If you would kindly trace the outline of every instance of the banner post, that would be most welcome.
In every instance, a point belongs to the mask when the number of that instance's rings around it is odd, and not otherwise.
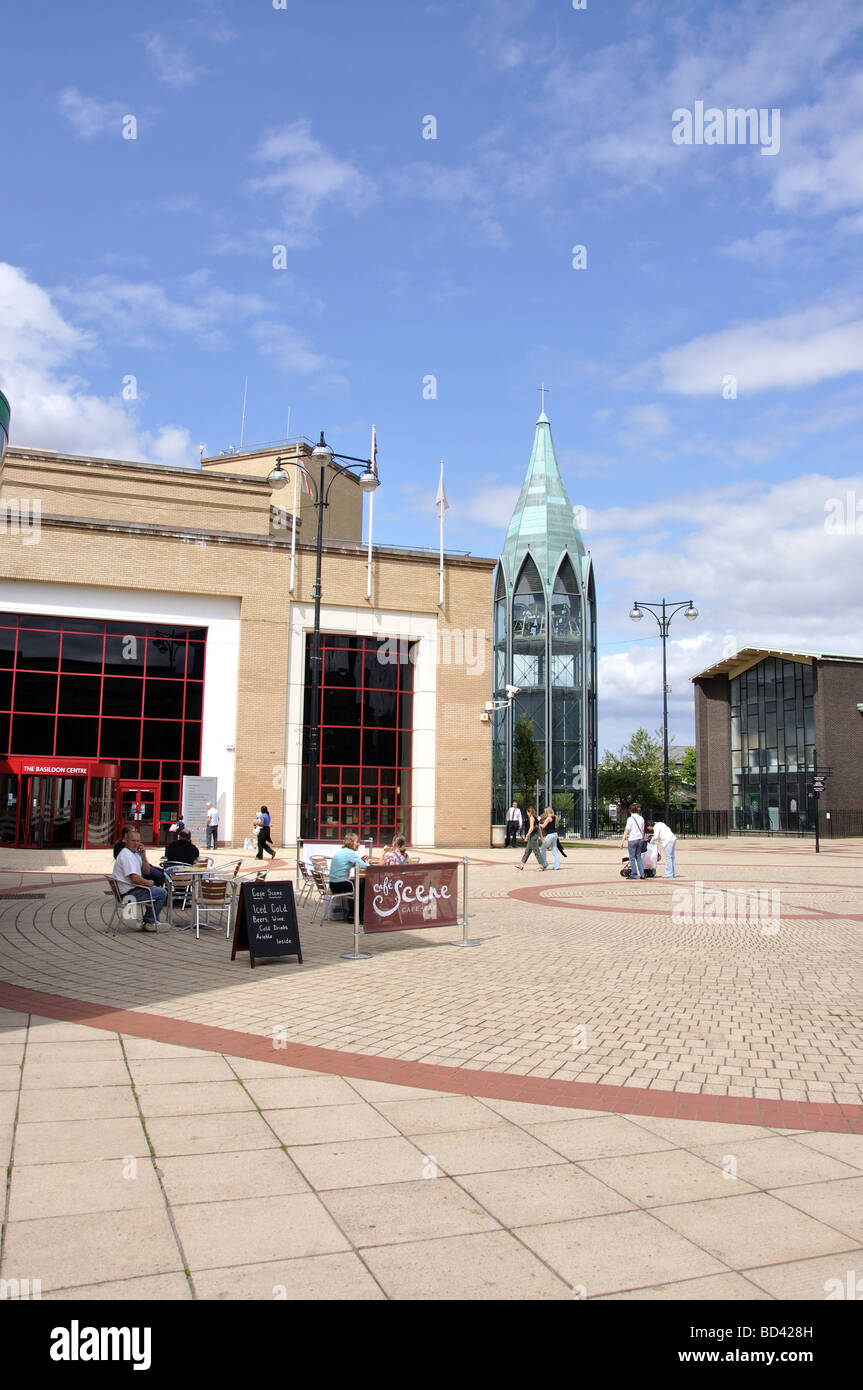
[[[467,935],[468,923],[468,860],[465,856],[462,861],[463,867],[463,878],[462,931],[462,939],[448,943],[457,947],[475,947],[483,944],[477,939],[468,939]]]
[[[360,875],[357,871],[358,866],[354,867],[354,899],[353,930],[353,950],[341,954],[342,959],[354,960],[371,958],[371,952],[360,952],[359,947],[359,936],[360,932],[359,913]]]

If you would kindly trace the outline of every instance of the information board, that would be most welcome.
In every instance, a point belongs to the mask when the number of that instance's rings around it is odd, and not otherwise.
[[[192,842],[202,848],[207,845],[206,826],[207,822],[206,803],[211,802],[214,806],[218,805],[217,798],[218,778],[206,776],[184,776],[182,783],[182,806],[183,818],[186,829],[190,831]]]
[[[299,963],[303,964],[293,886],[290,880],[268,882],[264,880],[242,884],[234,926],[231,960],[235,959],[238,951],[249,950],[250,966],[254,968],[256,959],[295,955]]]

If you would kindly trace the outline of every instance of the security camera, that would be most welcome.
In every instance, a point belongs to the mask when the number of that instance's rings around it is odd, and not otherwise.
[[[511,685],[506,685],[506,695],[509,700],[512,700],[519,693],[521,688]]]

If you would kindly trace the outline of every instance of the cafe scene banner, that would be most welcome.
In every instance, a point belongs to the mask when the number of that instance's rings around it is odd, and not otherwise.
[[[371,866],[365,873],[364,933],[428,928],[458,924],[458,875],[461,864],[456,861],[404,866]]]

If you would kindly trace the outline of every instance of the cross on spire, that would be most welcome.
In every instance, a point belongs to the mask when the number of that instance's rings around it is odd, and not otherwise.
[[[544,381],[539,389],[538,387],[537,389],[541,394],[541,413],[545,413],[545,407],[544,398],[545,394],[549,393],[549,388],[544,387]]]

